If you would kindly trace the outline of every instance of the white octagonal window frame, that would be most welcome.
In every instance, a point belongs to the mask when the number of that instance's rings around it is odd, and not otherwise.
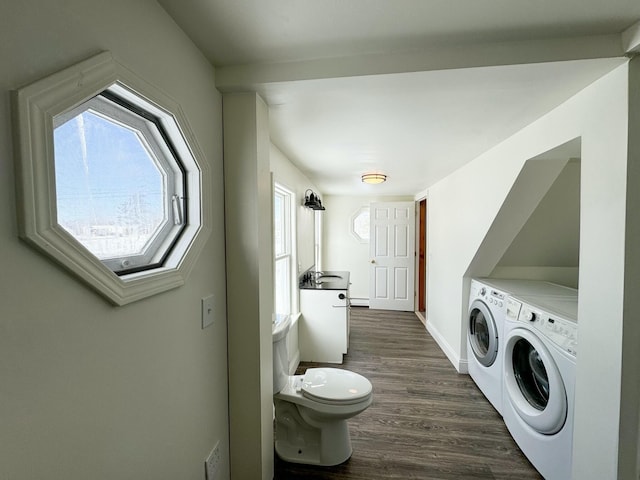
[[[113,303],[123,305],[183,285],[211,231],[209,196],[202,187],[204,178],[209,178],[207,165],[179,105],[115,61],[110,53],[106,52],[14,92],[18,220],[20,237],[66,268]],[[167,244],[157,247],[165,253],[152,267],[142,270],[123,271],[118,275],[82,245],[66,230],[57,223],[56,184],[53,134],[55,118],[74,109],[103,92],[117,97],[132,105],[138,106],[154,117],[171,146],[183,170],[185,195],[176,213],[181,224],[179,235],[167,238]]]
[[[361,243],[369,243],[369,238],[370,234],[369,230],[370,220],[370,206],[362,206],[350,217],[350,233]]]

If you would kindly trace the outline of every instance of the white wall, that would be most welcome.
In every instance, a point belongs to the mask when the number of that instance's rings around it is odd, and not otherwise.
[[[227,294],[228,316],[230,455],[230,469],[234,479],[272,480],[274,471],[273,446],[273,402],[272,314],[274,310],[272,192],[269,158],[270,143],[268,127],[268,107],[256,93],[228,93],[223,96],[224,114],[225,198],[227,253]]]
[[[327,210],[323,212],[323,269],[349,271],[351,283],[350,294],[356,304],[369,301],[369,274],[370,262],[369,243],[362,243],[352,235],[350,225],[352,216],[363,206],[367,207],[374,202],[413,201],[413,197],[409,196],[348,196],[326,195],[323,204]]]
[[[296,222],[297,257],[298,273],[302,273],[314,265],[314,211],[303,206],[306,190],[310,189],[322,196],[318,189],[273,143],[270,152],[270,163],[275,182],[279,183],[295,193],[294,199]]]
[[[640,479],[640,443],[639,439],[640,403],[640,338],[640,324],[637,320],[637,313],[640,309],[640,297],[637,290],[640,283],[640,223],[638,208],[640,204],[640,190],[636,187],[640,182],[640,136],[637,134],[640,130],[640,61],[637,57],[630,61],[629,92],[629,148],[627,182],[630,187],[627,191],[627,213],[625,289],[624,300],[625,319],[622,348],[622,394],[623,402],[621,406],[619,428],[620,462],[618,466],[618,479]]]
[[[564,104],[429,189],[429,309],[428,316],[431,326],[461,360],[465,358],[463,320],[468,300],[468,279],[464,278],[468,268],[525,161],[577,137],[582,137],[581,190],[579,334],[580,344],[577,368],[574,455],[574,478],[616,478],[618,455],[618,431],[620,400],[621,352],[623,309],[627,144],[627,65],[623,65],[584,90]],[[482,197],[471,194],[479,185],[477,179],[481,179]],[[489,269],[469,274],[488,274]]]
[[[18,2],[2,1],[0,24],[2,35],[0,84],[0,255],[4,270],[0,282],[0,479],[77,479],[203,479],[203,460],[219,439],[223,459],[220,479],[228,477],[228,420],[222,164],[221,99],[215,89],[213,69],[168,16],[155,2],[84,0],[51,1],[29,0]],[[204,179],[204,187],[213,203],[213,232],[185,286],[123,307],[114,307],[56,265],[17,239],[9,92],[104,50],[110,50],[122,64],[176,100],[182,107],[210,166],[212,177]],[[215,325],[201,330],[200,299],[211,292],[215,298]]]

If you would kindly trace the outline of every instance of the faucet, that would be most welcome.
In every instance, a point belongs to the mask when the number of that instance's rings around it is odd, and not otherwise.
[[[325,274],[321,271],[314,271],[308,270],[310,271],[306,271],[301,277],[300,280],[300,284],[301,286],[307,282],[311,282],[316,283],[318,278],[319,277]]]

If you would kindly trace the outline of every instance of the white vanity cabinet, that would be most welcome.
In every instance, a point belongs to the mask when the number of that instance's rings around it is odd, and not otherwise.
[[[300,308],[302,315],[299,324],[299,339],[300,361],[306,361],[336,363],[343,363],[343,355],[347,353],[349,343],[350,311],[348,281],[344,289],[314,288],[305,289],[301,287],[300,294]]]

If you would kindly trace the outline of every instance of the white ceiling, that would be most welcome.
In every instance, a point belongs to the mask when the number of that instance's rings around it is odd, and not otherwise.
[[[640,2],[634,0],[416,0],[158,0],[216,67],[217,84],[222,91],[257,90],[270,107],[271,140],[314,182],[323,194],[417,194],[538,118],[623,62],[624,46],[621,35],[640,20]],[[358,177],[369,170],[387,174],[390,180],[377,187],[363,185]]]

